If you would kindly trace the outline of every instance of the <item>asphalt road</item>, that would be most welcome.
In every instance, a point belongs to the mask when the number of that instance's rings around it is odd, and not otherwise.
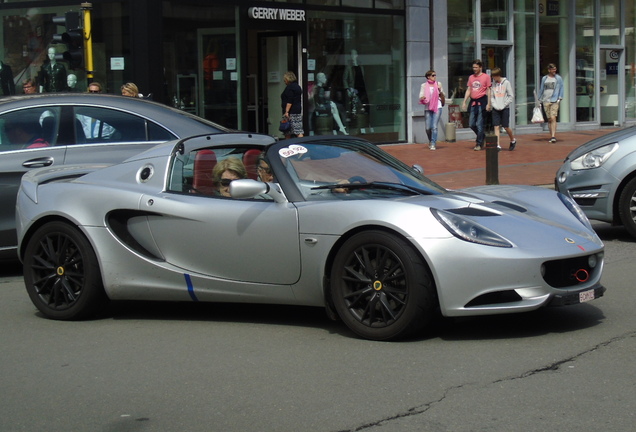
[[[6,269],[0,277],[0,432],[67,431],[115,432],[126,431],[384,431],[633,431],[636,423],[636,380],[633,368],[636,349],[636,297],[633,292],[636,243],[620,229],[596,225],[606,245],[606,264],[603,282],[608,288],[605,297],[586,304],[516,315],[443,320],[425,338],[397,343],[380,343],[357,339],[341,324],[328,321],[321,309],[275,306],[126,303],[115,306],[107,317],[85,322],[55,322],[40,317],[27,298],[20,274]]]

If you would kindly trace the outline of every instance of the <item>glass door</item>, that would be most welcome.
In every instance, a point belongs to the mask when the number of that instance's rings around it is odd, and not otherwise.
[[[276,136],[282,135],[278,129],[281,116],[282,116],[281,95],[285,88],[282,76],[288,71],[294,71],[302,87],[298,49],[299,34],[295,32],[283,33],[266,31],[257,33],[257,48],[256,58],[258,62],[257,73],[250,81],[250,98],[255,100],[251,105],[256,107],[254,129],[258,132]]]

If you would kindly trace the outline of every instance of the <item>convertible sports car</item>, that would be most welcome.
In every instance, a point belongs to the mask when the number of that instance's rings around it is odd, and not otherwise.
[[[600,283],[605,248],[576,204],[564,195],[547,189],[527,186],[487,186],[449,192],[370,143],[353,137],[310,137],[280,141],[264,135],[233,133],[200,136],[165,143],[113,167],[69,166],[32,170],[22,179],[17,206],[19,255],[24,264],[24,279],[30,299],[47,318],[67,320],[86,318],[100,309],[108,299],[273,303],[327,307],[330,316],[338,316],[357,336],[377,340],[396,339],[420,331],[438,311],[447,317],[530,311],[548,305],[579,304],[602,296],[605,289]]]

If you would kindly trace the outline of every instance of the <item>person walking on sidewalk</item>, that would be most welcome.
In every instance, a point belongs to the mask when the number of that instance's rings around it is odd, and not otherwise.
[[[491,79],[489,75],[483,72],[483,62],[479,59],[473,60],[473,73],[469,78],[464,100],[462,104],[462,110],[466,111],[469,99],[470,99],[469,126],[476,135],[476,144],[474,148],[475,152],[483,149],[485,135],[485,110],[491,111],[491,95],[489,90],[491,86]]]
[[[551,137],[549,141],[551,143],[556,143],[557,116],[558,114],[560,101],[563,99],[564,90],[563,79],[557,72],[557,68],[555,64],[551,63],[547,65],[548,74],[543,76],[540,83],[539,98],[542,104],[548,120],[548,126]]]
[[[512,129],[510,127],[510,106],[514,98],[512,87],[510,83],[506,78],[502,76],[502,72],[500,68],[494,67],[491,73],[493,82],[491,102],[492,104],[492,122],[497,140],[498,149],[500,147],[500,128],[503,127],[507,133],[510,139],[509,151],[515,150],[516,142]]]
[[[436,81],[436,72],[430,69],[426,74],[427,81],[422,84],[419,96],[420,104],[425,105],[425,125],[426,131],[429,141],[429,150],[436,150],[436,142],[438,134],[438,125],[439,121],[445,101],[445,97],[442,84]]]

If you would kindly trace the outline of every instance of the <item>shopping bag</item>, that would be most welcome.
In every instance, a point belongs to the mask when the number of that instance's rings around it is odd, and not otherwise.
[[[540,123],[544,123],[545,121],[541,107],[537,105],[537,106],[534,107],[531,122],[536,124]]]

